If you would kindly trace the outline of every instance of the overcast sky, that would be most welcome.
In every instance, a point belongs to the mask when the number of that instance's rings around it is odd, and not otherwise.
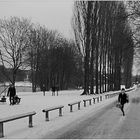
[[[44,25],[49,29],[56,29],[61,33],[68,38],[71,38],[72,34],[71,23],[72,12],[73,6],[73,0],[0,0],[0,18],[8,17],[12,16],[25,17],[30,18],[33,23],[38,23],[42,25]]]

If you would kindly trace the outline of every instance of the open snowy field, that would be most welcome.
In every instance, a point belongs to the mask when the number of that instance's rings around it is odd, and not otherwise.
[[[51,95],[51,91],[47,92],[46,91],[46,96],[43,96],[43,93],[41,92],[34,93],[30,92],[20,92],[16,93],[23,99],[21,99],[21,103],[19,105],[15,105],[11,106],[10,107],[8,97],[7,99],[7,103],[0,103],[0,119],[6,117],[20,114],[32,111],[35,111],[37,114],[33,116],[33,127],[31,128],[28,127],[28,121],[29,121],[28,117],[17,120],[12,121],[5,123],[4,124],[4,138],[43,138],[46,134],[53,133],[53,131],[60,129],[62,127],[67,126],[75,121],[80,121],[80,118],[86,117],[90,112],[94,110],[95,112],[107,105],[113,102],[117,99],[117,95],[116,97],[105,100],[105,96],[103,95],[108,94],[106,93],[98,95],[96,95],[80,96],[83,90],[70,90],[68,91],[61,91],[59,92],[59,96],[53,96]],[[42,112],[42,110],[48,107],[58,106],[59,105],[64,105],[63,111],[62,112],[63,116],[59,118],[58,111],[59,110],[56,110],[49,112],[49,115],[50,121],[46,122],[45,119],[45,113]],[[89,106],[87,102],[87,107],[83,107],[83,99],[97,97],[95,96],[100,96],[102,95],[103,97],[103,101],[99,103],[94,104],[94,106],[92,102],[92,106]],[[76,105],[73,106],[73,111],[71,114],[68,104],[74,101],[80,101],[78,100],[82,101],[81,106],[81,110],[78,110]],[[113,93],[114,92],[109,92],[109,93]]]

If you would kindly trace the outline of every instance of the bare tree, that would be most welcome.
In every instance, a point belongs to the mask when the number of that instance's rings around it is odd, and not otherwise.
[[[12,84],[15,84],[16,76],[18,69],[22,67],[23,68],[25,68],[26,65],[25,65],[27,49],[29,45],[29,39],[31,24],[29,20],[24,18],[12,17],[8,19],[0,19],[0,45],[1,43],[0,49],[1,53],[0,56],[0,60],[2,64],[5,68],[9,68],[12,73],[12,75],[11,77],[5,69],[3,69],[3,73]]]

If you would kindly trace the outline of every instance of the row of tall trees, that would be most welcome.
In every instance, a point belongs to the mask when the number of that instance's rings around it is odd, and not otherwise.
[[[84,59],[84,90],[83,94],[93,94],[96,92],[97,94],[111,90],[119,90],[122,82],[122,78],[127,88],[131,86],[132,65],[133,63],[133,51],[134,47],[131,30],[127,18],[127,14],[125,6],[123,2],[119,1],[75,1],[74,6],[73,27],[75,36],[75,40],[78,47]],[[94,86],[96,86],[96,90],[94,90]]]
[[[38,87],[42,88],[44,84],[47,90],[56,85],[61,89],[76,88],[74,87],[84,86],[84,90],[83,94],[87,94],[102,93],[111,90],[119,90],[122,83],[124,83],[128,89],[131,85],[131,77],[133,61],[134,43],[133,44],[132,32],[128,20],[128,12],[126,12],[126,8],[123,2],[119,1],[74,1],[74,9],[72,23],[75,37],[75,41],[66,39],[63,37],[56,31],[49,30],[42,26],[35,26],[28,20],[24,18],[12,17],[9,19],[1,19],[0,22],[0,59],[2,66],[3,64],[2,71],[5,76],[11,83],[15,84],[17,72],[21,69],[27,68],[31,70],[30,76],[33,86],[33,92]],[[4,69],[7,67],[11,69],[11,75]]]
[[[131,25],[133,33],[132,36],[133,34],[133,38],[135,46],[136,46],[134,52],[134,61],[133,74],[136,75],[137,75],[136,78],[139,75],[140,75],[140,66],[139,68],[140,62],[140,21],[139,23],[140,15],[140,1],[127,1],[127,6],[128,16],[129,22]]]

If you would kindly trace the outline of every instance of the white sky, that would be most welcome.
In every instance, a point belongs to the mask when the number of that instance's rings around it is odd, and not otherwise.
[[[30,18],[33,23],[37,23],[41,25],[45,25],[48,29],[56,29],[66,37],[71,38],[72,34],[71,21],[73,5],[73,0],[0,0],[0,18],[8,17],[12,16],[25,17]]]

